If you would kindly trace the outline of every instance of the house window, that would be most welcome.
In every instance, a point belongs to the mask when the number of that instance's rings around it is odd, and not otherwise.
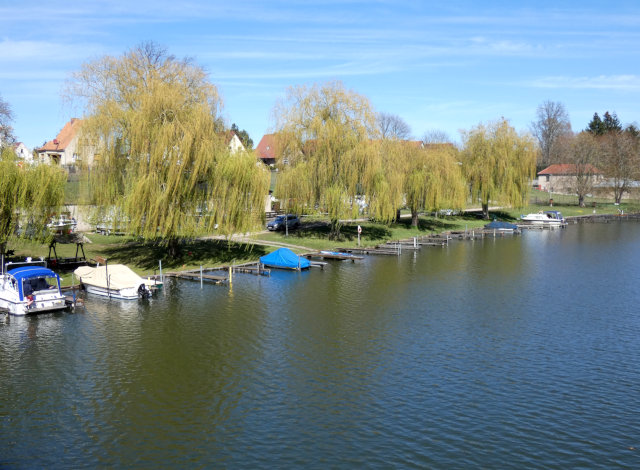
[[[550,175],[545,175],[545,181],[548,182],[550,181]]]

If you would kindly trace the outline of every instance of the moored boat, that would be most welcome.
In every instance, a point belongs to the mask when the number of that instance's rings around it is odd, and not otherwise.
[[[260,258],[260,263],[268,267],[283,269],[289,269],[300,270],[309,268],[311,265],[310,261],[303,257],[297,255],[291,250],[287,248],[279,248],[273,252]]]
[[[67,308],[67,302],[60,289],[60,278],[56,273],[38,263],[7,263],[6,270],[0,277],[0,308],[13,315],[23,315],[61,310]]]
[[[521,221],[525,224],[533,225],[556,226],[563,226],[567,224],[561,212],[557,211],[541,211],[537,213],[532,213],[525,215],[521,215]]]
[[[47,228],[54,234],[61,234],[66,235],[71,233],[75,231],[77,224],[76,220],[65,215],[59,215],[61,216],[52,218],[49,224],[47,224]]]
[[[146,280],[138,275],[125,265],[117,264],[110,264],[95,267],[87,266],[78,267],[74,272],[88,293],[106,297],[127,300],[134,300],[140,298],[147,298],[151,296],[154,281]]]
[[[508,222],[495,220],[490,223],[486,224],[484,227],[485,230],[493,230],[501,232],[506,232],[513,233],[519,230],[517,225]]]

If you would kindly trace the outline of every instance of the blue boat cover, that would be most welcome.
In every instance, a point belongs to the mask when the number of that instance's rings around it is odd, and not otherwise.
[[[510,230],[514,230],[519,229],[517,225],[502,221],[494,220],[494,221],[490,223],[485,225],[485,229]]]
[[[19,291],[19,296],[20,300],[24,300],[23,291],[23,280],[28,279],[42,277],[52,277],[56,278],[59,287],[60,283],[59,276],[53,271],[47,268],[39,266],[25,266],[23,267],[15,268],[8,271],[8,274],[14,277],[18,281]]]
[[[294,252],[287,248],[280,248],[267,255],[260,257],[260,262],[266,266],[290,269],[304,269],[310,267],[310,261],[305,258],[298,256]]]

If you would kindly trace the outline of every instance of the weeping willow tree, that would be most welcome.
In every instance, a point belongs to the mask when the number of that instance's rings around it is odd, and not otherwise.
[[[187,59],[179,60],[153,43],[145,43],[119,57],[106,57],[83,65],[68,84],[71,97],[80,98],[86,106],[87,115],[82,126],[82,138],[95,155],[90,184],[92,201],[100,210],[119,220],[129,232],[149,240],[159,240],[168,245],[172,254],[176,252],[180,239],[217,231],[226,235],[249,230],[264,219],[264,199],[268,193],[269,175],[249,153],[232,154],[226,144],[219,114],[221,103],[216,87],[210,83],[204,70]]]
[[[15,236],[43,241],[50,235],[45,229],[52,216],[64,202],[64,189],[67,175],[65,171],[59,167],[46,164],[34,165],[29,165],[17,159],[12,149],[6,147],[1,149],[0,164],[0,252],[5,253],[8,241]]]
[[[460,208],[464,206],[466,191],[465,179],[462,173],[457,151],[452,145],[444,144],[433,144],[422,148],[411,146],[405,146],[404,152],[408,168],[404,185],[406,197],[406,205],[411,210],[412,226],[417,227],[419,211],[424,210],[436,211],[443,208]]]
[[[520,207],[525,205],[530,182],[535,172],[536,150],[533,139],[528,135],[520,135],[504,119],[488,126],[480,125],[470,131],[463,133],[463,169],[470,184],[472,197],[480,200],[484,218],[489,218],[489,202]]]
[[[375,115],[367,98],[345,88],[338,81],[322,85],[291,87],[283,101],[276,105],[274,113],[276,124],[276,157],[281,172],[276,184],[275,196],[282,200],[285,209],[300,212],[310,212],[315,211],[327,213],[330,220],[332,238],[339,237],[342,219],[357,217],[359,211],[358,198],[374,201],[370,208],[370,215],[382,221],[391,221],[396,213],[389,205],[381,202],[389,184],[384,176],[380,151],[373,138],[377,136]]]

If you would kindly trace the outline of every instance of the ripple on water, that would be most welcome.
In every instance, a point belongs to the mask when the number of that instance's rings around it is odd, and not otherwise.
[[[146,303],[87,298],[85,311],[0,321],[0,431],[0,466],[20,467],[135,466],[265,467],[587,468],[638,467],[640,397],[637,393],[640,319],[638,315],[640,267],[640,227],[633,225],[636,235],[597,226],[470,243],[461,242],[396,257],[370,257],[355,263],[329,263],[323,271],[273,272],[271,278],[236,274],[232,288],[171,280],[157,297]],[[620,237],[619,246],[608,241],[611,236]]]

